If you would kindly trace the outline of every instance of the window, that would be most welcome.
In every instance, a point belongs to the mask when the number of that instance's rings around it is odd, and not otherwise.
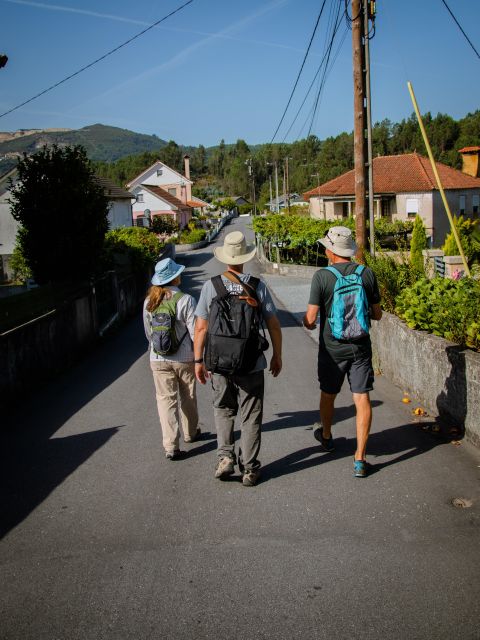
[[[465,195],[461,195],[460,197],[459,195],[459,213],[460,215],[464,215],[465,214],[466,202],[466,197]]]
[[[156,174],[158,176],[162,176],[163,174],[163,169],[157,169]]]
[[[381,216],[384,217],[390,217],[390,200],[388,199],[382,199],[381,202]]]
[[[138,195],[137,193],[136,200],[138,202],[144,202],[144,194],[140,193]]]
[[[169,188],[168,191],[169,194],[172,195],[176,197],[177,192],[176,188]]]
[[[342,217],[344,218],[348,218],[348,202],[343,202],[342,205]]]
[[[406,212],[408,217],[415,217],[419,212],[418,199],[407,198],[406,201]]]
[[[478,216],[480,203],[480,196],[478,195],[473,195],[472,198],[472,211],[475,216]]]
[[[144,227],[144,225],[145,219],[142,217],[144,216],[140,216],[136,218],[135,223],[137,227]]]

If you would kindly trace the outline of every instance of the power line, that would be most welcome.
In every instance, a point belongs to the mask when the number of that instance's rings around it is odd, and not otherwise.
[[[325,46],[324,54],[315,74],[311,82],[303,100],[293,120],[282,141],[282,142],[286,142],[285,141],[298,118],[299,115],[303,108],[308,97],[323,66],[325,61],[328,54],[328,46]],[[334,36],[335,36],[340,26],[339,22],[334,29]],[[307,117],[307,122],[310,117],[311,111]],[[302,132],[305,127],[306,121],[302,128]]]
[[[476,54],[479,59],[480,59],[480,55],[479,53],[465,32],[455,16],[449,7],[446,1],[442,0],[443,3],[460,30],[469,44]]]
[[[337,15],[335,22],[335,26],[328,47],[328,53],[319,90],[315,101],[313,114],[307,137],[309,136],[313,127],[321,93],[325,84],[328,66],[333,45],[337,30],[340,24],[341,12],[341,4],[339,1]]]
[[[311,37],[300,69],[288,101],[282,116],[273,136],[270,142],[271,143],[273,142],[283,121],[293,96],[298,83],[310,50],[321,17],[327,0],[323,0],[323,2]]]
[[[144,34],[180,11],[188,5],[192,3],[195,0],[189,0],[165,16],[143,30],[108,52],[85,66],[44,90],[29,99],[1,114],[0,117],[1,118],[15,111],[45,94],[83,72],[127,45]]]

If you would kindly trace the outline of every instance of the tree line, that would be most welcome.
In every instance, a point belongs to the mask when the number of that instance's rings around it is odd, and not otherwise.
[[[274,174],[276,163],[279,183],[279,193],[284,193],[284,174],[286,161],[288,157],[288,191],[301,193],[327,181],[353,168],[353,133],[342,132],[338,135],[321,140],[314,135],[291,143],[248,145],[242,138],[233,144],[226,144],[223,139],[216,147],[205,148],[202,144],[196,147],[184,147],[171,140],[157,151],[152,151],[126,157],[111,163],[97,162],[95,166],[96,172],[122,186],[158,159],[183,174],[183,155],[189,154],[192,178],[195,182],[193,193],[209,201],[227,195],[242,196],[252,202],[254,186],[257,201],[261,207],[270,199],[270,184],[275,195]],[[457,150],[465,146],[480,145],[480,109],[458,120],[441,113],[434,117],[429,113],[424,114],[424,121],[435,158],[439,161],[456,168],[461,168],[461,159]],[[414,152],[427,155],[416,118],[414,113],[408,118],[393,124],[388,118],[375,124],[372,129],[373,155],[390,155]]]

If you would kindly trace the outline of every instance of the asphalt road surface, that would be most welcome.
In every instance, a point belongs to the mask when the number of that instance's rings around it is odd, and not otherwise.
[[[3,423],[1,447],[0,640],[194,639],[198,640],[325,639],[480,639],[480,571],[479,454],[465,442],[457,447],[414,425],[409,410],[400,403],[401,391],[380,377],[373,393],[374,425],[368,451],[374,472],[365,480],[352,476],[352,458],[355,446],[354,413],[347,387],[339,397],[335,432],[337,448],[333,455],[320,452],[310,428],[317,418],[316,345],[284,309],[279,311],[284,333],[284,370],[276,380],[267,374],[262,452],[263,480],[256,488],[243,488],[238,475],[227,481],[214,480],[215,440],[209,387],[199,388],[199,405],[203,435],[199,442],[182,446],[189,456],[173,463],[164,459],[152,379],[139,315],[63,376],[39,391],[32,391]],[[183,284],[197,296],[204,279],[222,270],[209,248],[178,258],[187,265]],[[458,496],[473,501],[469,508],[455,508],[451,501]],[[240,217],[221,233],[244,228],[247,221]],[[252,261],[250,268],[257,275],[261,265]]]

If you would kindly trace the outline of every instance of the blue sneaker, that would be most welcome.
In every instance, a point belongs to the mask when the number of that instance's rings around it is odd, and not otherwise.
[[[332,435],[330,438],[325,438],[323,435],[323,429],[320,423],[315,423],[313,434],[315,438],[320,444],[324,451],[329,452],[334,451],[333,439]]]
[[[354,465],[353,463],[354,471],[354,476],[357,477],[364,478],[362,477],[367,477],[368,473],[368,465],[366,461],[362,460],[354,460]]]

